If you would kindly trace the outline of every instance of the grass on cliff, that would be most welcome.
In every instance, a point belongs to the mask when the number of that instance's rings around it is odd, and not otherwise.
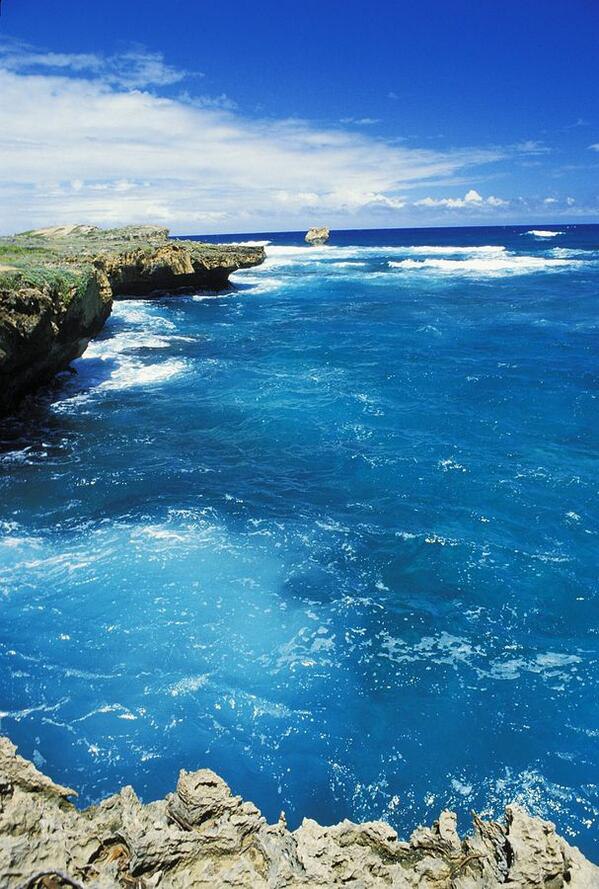
[[[3,290],[11,292],[25,289],[48,290],[60,307],[66,307],[75,296],[84,294],[88,286],[91,274],[91,269],[76,269],[43,266],[35,267],[15,268],[0,271],[0,301]],[[0,256],[1,261],[0,266],[4,263],[4,257]]]

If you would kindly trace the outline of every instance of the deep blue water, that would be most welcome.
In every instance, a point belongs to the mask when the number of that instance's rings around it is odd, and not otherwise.
[[[236,293],[119,301],[103,333],[75,367],[18,418],[0,426],[0,593],[0,728],[55,779],[78,788],[87,804],[130,782],[146,801],[172,789],[179,768],[212,767],[273,820],[283,808],[293,826],[305,815],[321,820],[386,818],[405,834],[449,805],[465,818],[471,807],[496,814],[513,798],[555,821],[568,838],[599,859],[599,702],[597,445],[599,226],[561,227],[556,237],[535,237],[522,228],[339,232],[326,248],[305,248],[299,235],[272,235],[265,266],[236,274]]]

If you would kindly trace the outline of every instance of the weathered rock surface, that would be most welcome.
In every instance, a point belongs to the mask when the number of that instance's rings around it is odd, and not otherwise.
[[[326,227],[312,227],[307,233],[305,237],[305,242],[315,245],[326,243],[330,236],[330,230]]]
[[[231,272],[260,264],[264,259],[264,248],[213,244],[169,239],[167,229],[154,226],[142,226],[103,230],[87,225],[48,228],[0,239],[0,416],[14,409],[23,395],[45,382],[83,353],[90,339],[100,331],[111,311],[113,299],[119,296],[146,296],[159,293],[176,293],[192,289],[220,290],[227,287]]]
[[[507,807],[504,822],[483,821],[475,814],[472,834],[461,840],[457,833],[455,815],[445,811],[431,828],[418,828],[407,843],[399,841],[395,832],[382,821],[358,825],[348,821],[326,828],[309,819],[291,833],[282,818],[277,825],[268,825],[255,806],[232,794],[225,782],[211,771],[181,772],[175,792],[162,801],[143,805],[130,786],[94,807],[79,812],[67,799],[75,792],[52,781],[19,755],[10,740],[0,737],[0,885],[9,889],[60,889],[64,887],[162,889],[249,887],[256,889],[315,889],[321,887],[416,889],[592,889],[599,887],[599,869],[556,834],[553,824],[529,816],[517,806]]]
[[[0,280],[0,414],[7,413],[16,406],[23,395],[45,382],[83,353],[91,338],[99,333],[110,313],[112,305],[112,291],[105,276],[93,273],[78,277],[41,280],[34,283],[16,273],[12,282],[4,283]]]

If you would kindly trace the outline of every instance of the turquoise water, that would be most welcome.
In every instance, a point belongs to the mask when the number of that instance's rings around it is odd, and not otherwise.
[[[513,798],[556,822],[563,833],[595,858],[599,856],[597,493],[599,226],[557,228],[555,237],[527,234],[523,228],[342,232],[325,248],[305,248],[299,235],[270,235],[265,266],[237,274],[234,294],[119,301],[104,331],[75,366],[23,413],[0,426],[0,593],[0,728],[55,779],[78,788],[85,804],[131,782],[146,801],[172,789],[179,768],[212,767],[273,820],[283,808],[293,826],[305,815],[322,820],[386,818],[404,834],[448,806],[457,809],[464,827],[470,808],[497,813]]]

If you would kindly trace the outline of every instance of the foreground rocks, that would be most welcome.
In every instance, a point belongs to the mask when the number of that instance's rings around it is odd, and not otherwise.
[[[34,231],[0,239],[0,416],[13,410],[24,395],[49,379],[83,353],[90,339],[100,331],[111,311],[113,299],[119,296],[143,297],[204,289],[221,290],[229,286],[229,276],[232,272],[260,264],[265,256],[263,248],[213,244],[169,239],[168,230],[150,225],[104,230],[91,226],[64,226]]]
[[[330,236],[330,230],[326,227],[312,227],[307,233],[305,237],[305,241],[310,244],[315,245],[323,244],[327,242]]]
[[[162,889],[249,887],[253,889],[284,889],[343,886],[358,889],[391,887],[402,889],[592,889],[599,887],[599,870],[557,835],[552,824],[532,817],[516,806],[506,808],[504,822],[484,821],[474,814],[472,834],[461,840],[457,834],[455,814],[444,812],[431,828],[417,828],[408,842],[400,842],[391,827],[379,821],[356,825],[347,820],[328,828],[306,819],[296,831],[289,831],[283,817],[276,825],[268,825],[255,806],[232,794],[225,782],[211,771],[181,772],[175,792],[162,801],[142,805],[130,786],[94,807],[79,812],[68,800],[75,791],[56,784],[17,754],[13,743],[0,737],[0,886],[11,889],[60,889],[64,887]]]

